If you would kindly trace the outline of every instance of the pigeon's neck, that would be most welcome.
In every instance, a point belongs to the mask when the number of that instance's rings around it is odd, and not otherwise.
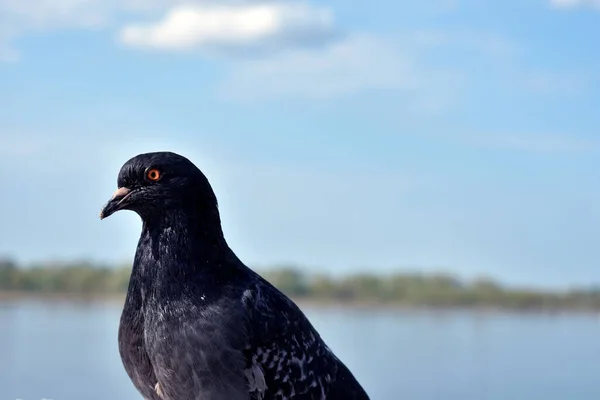
[[[202,218],[194,218],[183,212],[166,212],[152,219],[144,219],[143,227],[136,254],[136,263],[139,267],[137,272],[150,281],[159,281],[188,280],[202,276],[212,275],[225,264],[225,260],[231,252],[224,238],[219,219],[208,220],[206,216]]]
[[[166,207],[161,210],[156,209],[150,210],[153,212],[141,213],[142,220],[146,229],[157,232],[170,228],[178,227],[186,229],[196,234],[204,236],[211,236],[215,238],[222,238],[223,234],[221,225],[220,214],[216,205],[208,201],[200,202],[191,197],[191,198],[179,203],[175,203],[172,207]]]

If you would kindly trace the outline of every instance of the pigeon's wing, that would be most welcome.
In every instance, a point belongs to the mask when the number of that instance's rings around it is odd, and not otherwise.
[[[164,400],[180,400],[184,399],[203,400],[251,400],[244,374],[245,359],[242,353],[246,339],[244,316],[238,300],[223,298],[213,303],[199,307],[191,303],[175,304],[157,315],[158,321],[152,325],[156,328],[145,333],[148,350],[160,388]]]
[[[328,392],[339,368],[338,360],[326,345],[312,325],[297,306],[288,298],[266,281],[258,279],[255,285],[244,292],[242,300],[250,317],[249,327],[250,341],[245,349],[246,363],[246,371],[253,399],[324,399]]]

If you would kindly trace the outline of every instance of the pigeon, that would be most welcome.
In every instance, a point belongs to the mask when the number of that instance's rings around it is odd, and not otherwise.
[[[124,367],[134,386],[145,400],[369,400],[368,395],[347,366],[334,354],[302,311],[293,301],[241,261],[231,249],[224,238],[216,196],[206,176],[187,157],[171,152],[154,152],[136,155],[124,164],[118,174],[117,189],[99,214],[101,220],[120,210],[134,211],[142,219],[142,229],[135,255],[118,331],[118,348]]]

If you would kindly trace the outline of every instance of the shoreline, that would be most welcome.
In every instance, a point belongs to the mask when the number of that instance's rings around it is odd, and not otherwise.
[[[300,298],[289,297],[300,307],[309,309],[332,310],[416,312],[422,311],[442,313],[449,312],[468,312],[486,314],[510,314],[533,315],[600,315],[600,310],[595,309],[560,307],[548,308],[521,308],[487,305],[462,306],[446,305],[441,306],[431,305],[416,305],[401,303],[361,300],[345,301],[330,299]],[[0,291],[0,303],[25,302],[43,302],[80,304],[85,303],[104,304],[123,304],[126,296],[124,293],[103,294],[59,293],[52,293],[13,291]]]

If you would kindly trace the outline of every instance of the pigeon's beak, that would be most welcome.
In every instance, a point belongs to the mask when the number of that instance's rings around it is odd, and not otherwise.
[[[129,198],[132,192],[131,190],[125,187],[121,187],[115,191],[112,197],[106,204],[103,208],[100,213],[100,219],[103,219],[109,216],[123,208],[126,204],[127,199]]]

